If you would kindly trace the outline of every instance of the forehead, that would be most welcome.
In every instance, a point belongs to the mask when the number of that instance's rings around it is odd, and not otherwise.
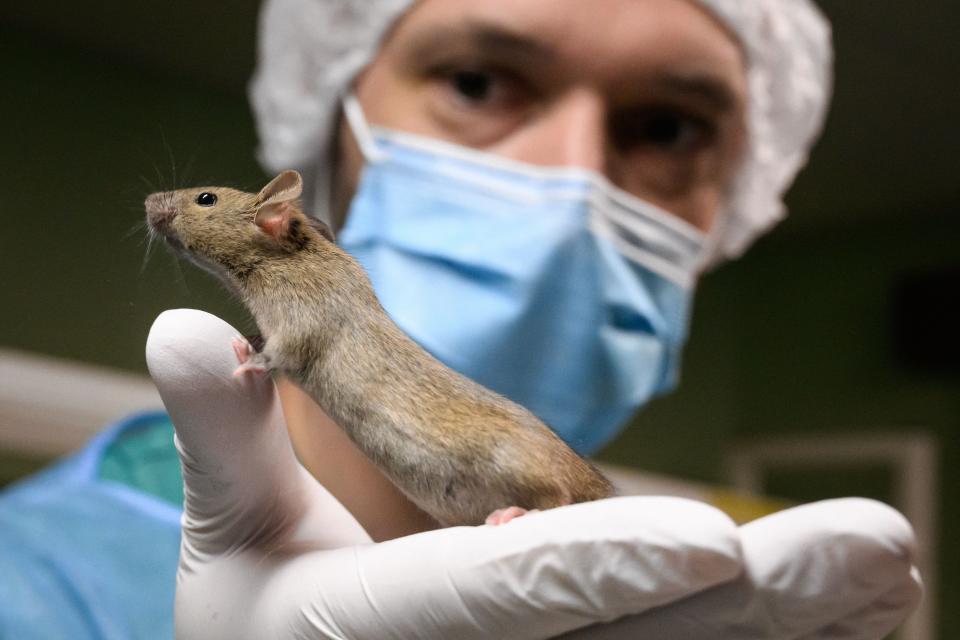
[[[666,71],[676,74],[705,75],[722,80],[735,93],[744,94],[746,82],[745,61],[738,41],[718,20],[693,0],[490,0],[422,0],[399,22],[391,40],[422,40],[426,46],[455,42],[459,39],[500,39],[502,45],[512,38],[515,46],[539,47],[555,63],[570,73],[610,87],[625,84],[638,75]]]

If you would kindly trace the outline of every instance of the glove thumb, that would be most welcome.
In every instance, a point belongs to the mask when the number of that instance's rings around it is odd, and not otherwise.
[[[146,352],[148,367],[174,425],[184,481],[183,551],[181,563],[202,562],[228,551],[250,546],[271,547],[309,539],[312,544],[327,547],[345,546],[369,539],[350,514],[311,478],[295,458],[273,381],[266,375],[232,375],[238,364],[230,342],[240,333],[219,318],[201,311],[181,309],[166,311],[155,320],[147,340]]]

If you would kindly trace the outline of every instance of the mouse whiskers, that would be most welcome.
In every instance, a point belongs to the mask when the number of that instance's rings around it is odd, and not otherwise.
[[[157,192],[162,190],[159,186],[159,182],[155,183],[146,176],[141,173],[138,177],[146,189],[148,194]],[[159,172],[157,171],[158,179],[159,177]],[[156,172],[156,167],[154,164],[154,168]]]
[[[140,240],[139,244],[142,246],[144,242],[148,240],[152,232],[149,226],[145,220],[138,220],[125,232],[121,236],[121,241],[126,241],[135,236],[140,236]]]
[[[173,189],[178,188],[179,183],[178,179],[176,162],[174,153],[165,136],[161,127],[160,136],[161,134],[161,140],[166,151],[170,164],[173,181]]]
[[[165,252],[170,258],[174,266],[177,276],[174,281],[181,293],[188,297],[191,295],[190,289],[186,281],[180,260],[178,258],[173,252]]]
[[[139,275],[143,276],[145,272],[151,256],[157,237],[155,232],[148,228],[148,232],[145,234],[147,245],[141,263]]]

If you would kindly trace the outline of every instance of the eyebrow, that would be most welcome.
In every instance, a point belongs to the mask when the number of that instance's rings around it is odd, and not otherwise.
[[[731,111],[738,107],[741,101],[728,84],[723,79],[712,74],[701,72],[687,72],[665,71],[658,74],[653,80],[653,86],[662,91],[694,99],[707,104],[716,111],[723,113]]]
[[[469,20],[452,28],[448,26],[428,28],[413,36],[409,50],[412,60],[427,60],[439,51],[462,50],[481,57],[507,60],[518,64],[543,66],[558,59],[558,54],[548,45],[529,36],[515,33],[499,24],[478,20]],[[690,71],[662,70],[652,77],[650,87],[658,90],[685,98],[698,100],[719,113],[732,112],[742,101],[722,77],[708,71]]]
[[[514,33],[499,25],[481,21],[472,20],[453,28],[446,27],[429,29],[414,36],[411,51],[412,55],[420,59],[428,58],[438,50],[449,50],[453,48],[466,49],[475,54],[510,59],[526,64],[542,63],[555,59],[556,55],[548,46],[530,37]]]

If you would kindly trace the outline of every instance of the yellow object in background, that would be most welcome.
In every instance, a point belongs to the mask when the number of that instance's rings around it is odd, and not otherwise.
[[[743,524],[796,505],[790,501],[762,496],[755,496],[722,489],[711,489],[708,493],[705,501],[721,510],[731,517],[738,524]]]
[[[738,524],[742,524],[790,507],[796,504],[787,500],[748,494],[713,486],[618,466],[601,463],[597,466],[613,483],[619,495],[667,495],[683,497],[711,504],[730,516]]]

